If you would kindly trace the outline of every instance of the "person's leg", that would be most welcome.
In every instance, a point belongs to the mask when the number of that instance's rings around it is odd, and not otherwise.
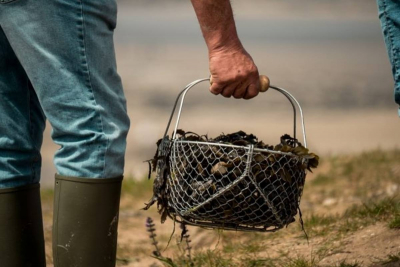
[[[74,1],[54,0],[50,1],[40,0],[17,0],[0,6],[0,22],[10,43],[26,72],[37,94],[45,114],[53,128],[52,138],[61,148],[56,152],[54,160],[58,175],[94,178],[105,178],[121,176],[123,174],[126,137],[130,121],[127,116],[125,99],[120,78],[117,73],[113,43],[113,31],[116,25],[116,4],[114,0],[80,0]]]
[[[45,118],[34,90],[24,70],[9,43],[0,25],[0,188],[12,188],[37,183],[40,181],[40,176],[41,160],[40,149],[42,142],[42,136],[45,126]]]
[[[46,266],[45,250],[41,207],[40,194],[40,185],[37,183],[17,187],[0,189],[0,266],[5,267],[27,266],[44,267]]]
[[[400,106],[400,2],[396,0],[377,0],[378,6],[379,16],[387,50],[389,57],[390,62],[392,66],[392,71],[395,83],[394,96],[396,103]],[[400,107],[399,109],[399,117],[400,115]]]
[[[42,141],[42,135],[45,125],[45,119],[35,93],[25,72],[14,53],[0,26],[0,260],[1,267],[30,266],[45,266],[44,239],[39,187],[41,160],[40,149]]]
[[[123,173],[127,131],[129,127],[125,101],[120,78],[117,74],[113,43],[113,32],[116,22],[116,4],[114,0],[79,0],[75,1],[55,0],[17,0],[0,6],[0,23],[9,41],[31,82],[45,114],[53,128],[52,139],[62,147],[55,153],[55,163],[57,171],[55,191],[55,208],[53,230],[53,250],[55,266],[114,266],[118,219],[119,193]]]

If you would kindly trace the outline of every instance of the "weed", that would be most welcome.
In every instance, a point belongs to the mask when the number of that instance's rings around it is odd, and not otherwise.
[[[156,232],[155,226],[152,219],[149,216],[146,221],[146,226],[147,230],[149,233],[149,237],[152,241],[152,244],[155,248],[154,252],[153,250],[153,255],[157,257],[161,256],[161,254],[160,250],[158,246],[158,240],[157,242],[156,237],[155,230]]]
[[[386,257],[388,258],[384,260],[380,263],[383,265],[387,265],[395,263],[400,263],[400,252],[396,254],[391,254]]]
[[[122,184],[122,195],[125,196],[131,196],[137,198],[146,198],[151,196],[152,192],[153,182],[145,178],[139,180],[132,177],[129,177],[125,178]]]
[[[259,258],[249,257],[247,258],[242,258],[241,261],[241,266],[252,267],[266,267],[264,266],[272,267],[276,267],[279,265],[276,265],[276,260],[275,260],[268,258]]]
[[[400,227],[400,203],[399,199],[395,198],[386,198],[379,201],[366,203],[360,206],[354,206],[346,211],[344,215],[345,218],[358,218],[362,223],[366,224],[370,224],[374,223],[378,221],[389,221],[388,226],[392,228],[396,229]]]
[[[196,253],[194,253],[193,258],[193,266],[200,267],[224,267],[237,266],[237,265],[234,260],[230,257],[226,255],[225,255],[219,251],[215,251],[208,250],[204,251],[200,251]],[[182,260],[178,260],[179,263]],[[182,265],[185,266],[187,265]]]
[[[45,188],[46,189],[41,189],[41,200],[42,202],[46,202],[47,203],[52,201],[54,197],[54,191],[53,189]]]
[[[348,263],[344,260],[340,262],[338,266],[337,264],[337,267],[361,267],[361,265],[357,262],[352,263]]]
[[[324,186],[330,184],[334,182],[334,178],[329,174],[319,174],[311,181],[311,185],[316,186]]]
[[[389,226],[389,228],[394,229],[400,229],[400,214],[396,214],[394,218],[390,221]]]
[[[305,227],[313,227],[329,225],[335,223],[338,219],[338,217],[336,216],[328,216],[312,214],[310,217],[306,218],[305,222]]]
[[[344,176],[348,176],[352,174],[354,172],[355,168],[354,163],[353,161],[350,161],[343,164],[343,166],[342,175]]]
[[[157,259],[161,262],[171,267],[178,267],[172,259],[165,257],[163,257],[160,250],[158,246],[158,241],[156,240],[156,236],[158,235],[155,234],[156,228],[155,230],[155,225],[150,217],[148,217],[146,221],[146,226],[147,230],[149,233],[149,238],[150,238],[155,249],[152,254],[153,254],[153,257]]]
[[[306,230],[310,232],[314,236],[325,236],[335,231],[340,234],[344,234],[358,230],[360,226],[370,225],[380,221],[388,222],[390,228],[395,229],[400,229],[400,203],[398,199],[394,198],[385,198],[381,200],[368,202],[361,205],[355,205],[346,210],[346,212],[342,215],[321,215],[313,214],[305,219],[304,223]]]
[[[318,262],[314,255],[312,256],[310,260],[307,259],[303,257],[299,257],[292,259],[288,259],[288,261],[282,266],[293,267],[317,267]]]
[[[181,234],[181,238],[180,242],[182,242],[184,239],[185,244],[184,250],[184,255],[186,251],[186,258],[187,256],[189,266],[193,266],[191,251],[192,248],[190,244],[191,243],[190,236],[187,229],[186,224],[182,223],[181,226],[182,233]]]

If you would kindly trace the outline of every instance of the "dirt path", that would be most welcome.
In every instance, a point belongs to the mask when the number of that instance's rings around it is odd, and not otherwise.
[[[275,233],[266,233],[260,234],[232,232],[221,232],[189,227],[193,257],[202,257],[207,260],[217,259],[216,263],[194,265],[199,266],[296,266],[314,267],[335,266],[347,267],[374,266],[400,266],[400,203],[399,199],[400,187],[400,174],[399,170],[400,150],[386,151],[377,150],[351,156],[334,157],[323,160],[319,169],[313,174],[308,174],[306,185],[301,205],[305,222],[305,227],[309,235],[308,243],[297,222]],[[159,223],[160,218],[154,206],[148,211],[140,210],[151,196],[151,181],[135,182],[125,181],[121,204],[118,253],[118,265],[131,267],[162,266],[159,261],[151,257],[153,249],[145,225],[147,217],[152,217],[156,225],[156,234],[163,256],[179,260],[183,254],[178,245],[180,230],[178,224],[168,249],[164,251],[173,230],[173,222],[168,219],[164,225]],[[52,202],[50,193],[44,199],[43,209],[45,221],[46,249],[48,266],[52,266],[51,251]],[[389,227],[391,221],[395,226]]]

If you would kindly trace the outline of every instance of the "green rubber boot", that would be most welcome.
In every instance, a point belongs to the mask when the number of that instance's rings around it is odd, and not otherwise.
[[[117,237],[118,219],[122,177],[105,179],[99,179],[68,177],[56,175],[54,206],[53,235],[53,259],[55,267],[89,267],[93,266],[100,267],[114,267],[116,262]]]
[[[45,256],[44,238],[40,194],[40,184],[31,185],[14,188],[4,189],[0,189],[0,266],[5,267],[46,267]]]

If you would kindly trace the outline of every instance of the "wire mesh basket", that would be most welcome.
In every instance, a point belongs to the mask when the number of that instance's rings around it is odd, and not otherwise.
[[[168,201],[168,215],[174,219],[189,224],[209,228],[219,228],[229,230],[254,231],[275,231],[293,222],[298,210],[307,172],[301,166],[305,164],[306,159],[293,154],[267,149],[254,148],[254,145],[242,146],[221,143],[183,140],[177,136],[177,131],[184,101],[187,92],[195,85],[208,79],[201,79],[191,83],[180,93],[176,101],[162,142],[159,147],[159,157],[167,158],[158,162],[157,171],[159,176],[166,176],[166,197]],[[294,140],[296,136],[296,104],[300,112],[304,144],[307,147],[303,115],[301,107],[296,99],[287,91],[279,87],[269,86],[285,95],[292,105],[294,113]],[[180,104],[172,139],[168,139],[167,133],[180,98]],[[161,173],[166,169],[170,171],[166,174]]]

